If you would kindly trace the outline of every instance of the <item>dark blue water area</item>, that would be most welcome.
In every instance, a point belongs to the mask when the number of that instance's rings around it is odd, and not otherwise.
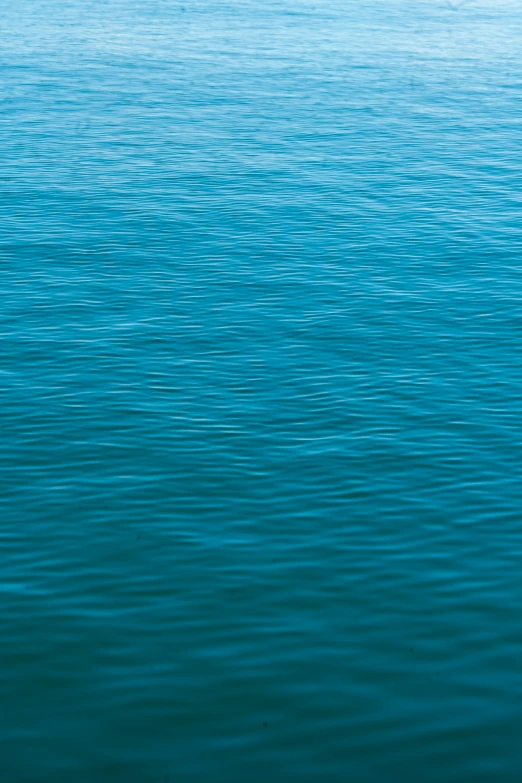
[[[150,0],[20,0],[1,9],[0,244],[1,517],[0,780],[4,783],[487,783],[522,781],[521,461],[522,457],[521,7],[513,0],[357,0]]]

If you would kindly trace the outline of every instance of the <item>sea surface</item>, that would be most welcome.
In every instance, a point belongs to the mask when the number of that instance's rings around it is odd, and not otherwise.
[[[0,10],[0,420],[0,783],[521,783],[522,774],[522,7],[518,0],[6,0]]]

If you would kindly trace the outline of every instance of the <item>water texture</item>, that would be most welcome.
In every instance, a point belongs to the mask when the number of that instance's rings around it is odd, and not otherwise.
[[[183,0],[19,0],[1,6],[0,227],[1,518],[0,781],[8,783],[502,783],[522,781],[521,466],[522,450],[521,5],[513,0]]]

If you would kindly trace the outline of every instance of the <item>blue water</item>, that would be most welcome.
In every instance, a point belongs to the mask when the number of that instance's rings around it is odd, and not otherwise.
[[[1,516],[0,779],[3,783],[499,783],[522,781],[522,533],[521,6],[513,0],[117,0],[18,0],[1,8],[0,241]]]

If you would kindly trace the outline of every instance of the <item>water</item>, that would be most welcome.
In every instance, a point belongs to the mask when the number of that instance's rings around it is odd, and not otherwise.
[[[1,9],[1,343],[2,414],[0,764],[1,783],[439,783],[501,783],[522,780],[521,469],[522,420],[520,167],[521,131],[520,5],[512,0],[447,0],[151,0],[20,0]]]

